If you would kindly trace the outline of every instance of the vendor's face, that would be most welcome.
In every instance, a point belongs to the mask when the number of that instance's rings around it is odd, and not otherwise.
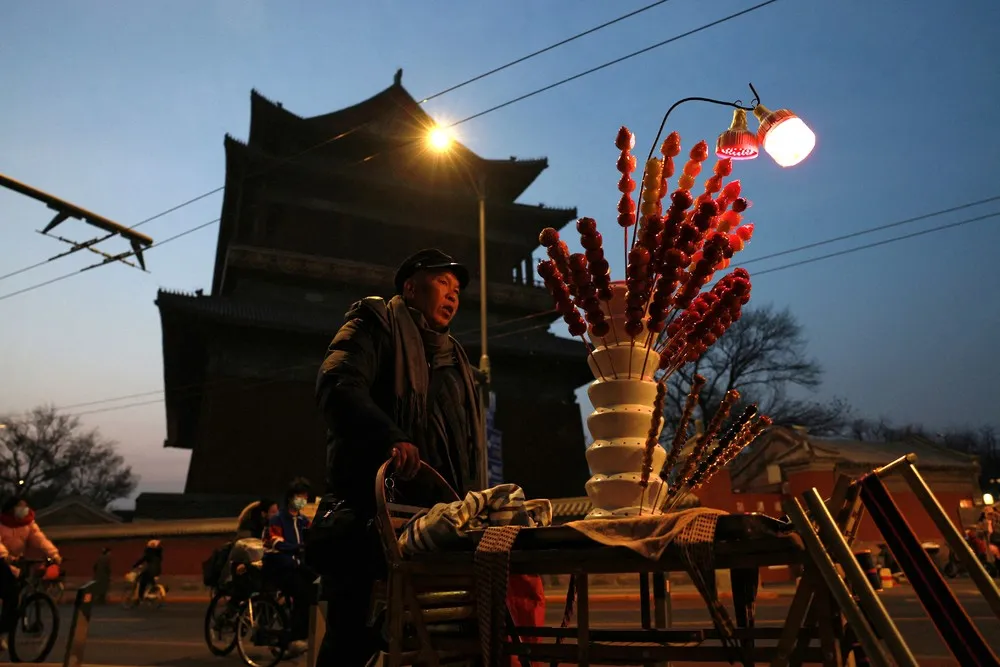
[[[458,279],[451,271],[420,271],[405,282],[404,289],[404,296],[408,305],[422,313],[430,326],[439,330],[446,329],[457,312],[459,301],[460,284]]]

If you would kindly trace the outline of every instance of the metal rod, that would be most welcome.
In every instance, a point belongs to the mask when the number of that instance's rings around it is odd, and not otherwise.
[[[1000,619],[1000,593],[995,582],[986,571],[982,563],[951,521],[945,511],[915,467],[908,465],[900,468],[900,472],[930,516],[952,551],[956,553],[996,616]]]
[[[489,403],[489,387],[491,383],[490,364],[487,347],[488,343],[488,314],[487,291],[486,254],[486,175],[480,175],[477,185],[479,204],[479,262],[480,284],[479,288],[480,306],[480,328],[481,346],[480,371],[485,375],[486,384],[483,388],[483,401],[484,407],[481,411],[482,424],[480,429],[482,437],[479,471],[482,481],[482,488],[487,488],[489,484],[488,467],[488,436],[486,430],[486,414]]]
[[[786,512],[803,541],[816,568],[826,583],[828,592],[833,595],[849,623],[856,633],[872,665],[876,667],[892,667],[881,645],[852,596],[844,581],[840,577],[832,560],[797,499],[790,497],[784,500],[783,505]]]
[[[803,493],[803,498],[819,528],[819,533],[824,543],[838,560],[844,571],[844,577],[850,584],[869,620],[885,642],[898,667],[919,667],[916,660],[863,571],[817,490],[813,488]]]
[[[855,485],[868,475],[873,475],[882,478],[892,473],[905,464],[913,465],[917,463],[918,457],[913,453],[909,453],[881,467],[875,469],[855,481]]]

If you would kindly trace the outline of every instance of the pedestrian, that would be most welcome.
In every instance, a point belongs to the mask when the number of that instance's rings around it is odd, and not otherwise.
[[[107,603],[107,595],[110,587],[111,575],[111,549],[105,546],[97,559],[93,567],[94,576],[93,597],[94,603],[103,605]]]
[[[378,649],[378,631],[368,625],[373,584],[384,572],[384,559],[375,533],[367,527],[375,509],[373,490],[378,468],[390,457],[395,461],[397,473],[406,478],[415,474],[423,460],[439,472],[459,494],[485,487],[480,404],[476,373],[461,345],[450,334],[449,325],[459,309],[459,295],[469,282],[468,270],[439,249],[423,249],[404,261],[395,274],[396,295],[387,302],[375,296],[354,303],[329,347],[317,380],[317,399],[328,427],[328,498],[337,498],[349,511],[353,537],[344,539],[336,570],[323,579],[323,593],[330,601],[327,617],[328,628],[319,658],[320,665],[363,666]]]

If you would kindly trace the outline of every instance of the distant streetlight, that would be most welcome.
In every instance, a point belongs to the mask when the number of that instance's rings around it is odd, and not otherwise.
[[[428,132],[428,142],[432,149],[438,152],[444,152],[449,150],[454,140],[453,134],[449,128],[440,126],[436,126]]]
[[[993,495],[989,493],[985,493],[983,496],[983,501],[984,505],[989,506],[994,505],[994,499]]]
[[[0,430],[7,428],[7,425],[4,423],[0,423]]]

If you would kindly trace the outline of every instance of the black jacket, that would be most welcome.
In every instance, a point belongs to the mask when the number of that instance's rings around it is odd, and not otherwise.
[[[155,577],[159,577],[162,573],[163,551],[162,546],[152,547],[147,546],[144,550],[143,555],[133,566],[135,569],[145,564],[145,572],[149,575]]]
[[[396,401],[394,386],[394,345],[385,301],[377,297],[370,297],[355,304],[347,314],[347,320],[331,342],[317,380],[317,400],[328,428],[327,490],[362,510],[373,509],[375,476],[378,469],[389,457],[393,444],[413,440],[397,426]]]

